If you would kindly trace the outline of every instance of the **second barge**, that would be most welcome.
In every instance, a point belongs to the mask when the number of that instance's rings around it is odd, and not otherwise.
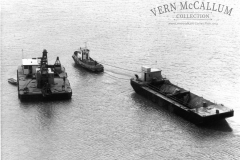
[[[180,87],[171,83],[168,79],[163,78],[161,74],[161,70],[157,69],[152,69],[149,67],[142,67],[142,72],[141,77],[135,74],[136,78],[131,78],[130,82],[135,92],[145,97],[158,105],[158,106],[167,108],[171,112],[173,112],[192,122],[196,124],[202,124],[219,120],[224,119],[228,117],[232,117],[234,114],[234,110],[230,109],[222,104],[216,104]]]

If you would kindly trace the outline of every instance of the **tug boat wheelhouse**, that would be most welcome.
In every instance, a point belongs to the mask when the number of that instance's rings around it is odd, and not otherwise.
[[[47,55],[47,51],[43,49],[43,53],[42,57],[29,59],[22,59],[22,65],[18,67],[17,73],[18,95],[19,99],[22,100],[29,100],[33,98],[41,97],[50,98],[63,98],[70,99],[72,95],[72,89],[71,89],[69,80],[67,78],[67,73],[65,72],[65,68],[61,65],[58,56],[54,65],[49,65],[48,62]]]
[[[136,78],[131,78],[130,82],[135,92],[151,100],[159,106],[167,108],[171,112],[173,112],[192,122],[196,124],[201,124],[227,118],[227,117],[231,117],[234,115],[234,111],[228,108],[222,104],[216,104],[210,101],[196,95],[188,91],[173,84],[167,79],[162,77],[161,70],[157,69],[152,69],[149,67],[142,67],[141,77],[137,77],[139,76],[135,74]]]
[[[98,63],[98,62],[94,60],[90,57],[90,52],[89,54],[90,50],[86,48],[88,47],[82,48],[80,46],[80,50],[79,51],[75,51],[73,55],[72,56],[72,57],[76,64],[80,66],[93,72],[103,72],[104,70],[104,69],[103,65]]]

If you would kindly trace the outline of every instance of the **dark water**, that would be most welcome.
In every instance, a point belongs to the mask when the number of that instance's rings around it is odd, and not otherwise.
[[[74,159],[195,159],[238,159],[240,155],[240,107],[240,57],[239,48],[240,36],[239,29],[240,23],[239,6],[237,1],[217,2],[234,8],[231,17],[218,13],[214,14],[218,25],[169,25],[171,13],[156,17],[151,14],[150,9],[171,2],[167,1],[129,1],[115,2],[107,0],[99,2],[91,1],[63,1],[59,2],[40,1],[6,1],[1,4],[2,37],[1,42],[1,95],[2,159],[16,160],[51,159],[57,160]],[[133,92],[128,79],[136,73],[105,65],[106,73],[94,74],[75,66],[71,56],[80,46],[84,46],[86,41],[92,57],[103,63],[138,71],[142,65],[146,65],[162,69],[164,75],[174,83],[217,103],[222,103],[234,109],[235,116],[213,125],[197,126],[157,106]],[[72,99],[66,101],[20,102],[17,97],[17,88],[6,81],[10,77],[16,77],[17,66],[21,64],[22,56],[26,58],[39,57],[44,48],[48,50],[49,63],[53,63],[58,55],[61,62],[66,68],[73,91]]]

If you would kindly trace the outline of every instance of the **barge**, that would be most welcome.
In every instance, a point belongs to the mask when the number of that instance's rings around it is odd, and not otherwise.
[[[67,72],[66,72],[64,67],[62,66],[58,57],[53,65],[48,64],[47,54],[47,50],[44,49],[41,57],[29,59],[22,59],[22,65],[18,67],[17,72],[18,97],[21,101],[24,100],[31,100],[36,98],[59,99],[70,99],[72,95],[72,91],[69,80],[68,80],[67,76]]]
[[[104,69],[103,65],[94,60],[90,57],[90,52],[89,54],[90,50],[86,48],[88,47],[82,48],[81,49],[81,46],[79,51],[75,51],[73,55],[72,56],[73,59],[77,65],[82,67],[93,72],[103,72],[104,70]]]
[[[229,108],[221,104],[216,104],[195,94],[180,87],[176,85],[171,83],[168,79],[162,77],[161,70],[157,69],[153,69],[149,67],[142,67],[141,76],[135,75],[135,77],[130,80],[131,85],[135,91],[137,93],[152,101],[152,102],[157,104],[158,106],[163,107],[172,112],[196,124],[204,124],[216,121],[230,117],[234,115],[234,110]]]

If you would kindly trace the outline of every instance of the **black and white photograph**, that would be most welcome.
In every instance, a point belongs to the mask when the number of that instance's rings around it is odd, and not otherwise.
[[[240,2],[236,0],[96,0],[2,0],[0,4],[1,8],[1,54],[0,58],[1,84],[0,100],[1,110],[1,160],[204,160],[239,160],[240,154]]]

